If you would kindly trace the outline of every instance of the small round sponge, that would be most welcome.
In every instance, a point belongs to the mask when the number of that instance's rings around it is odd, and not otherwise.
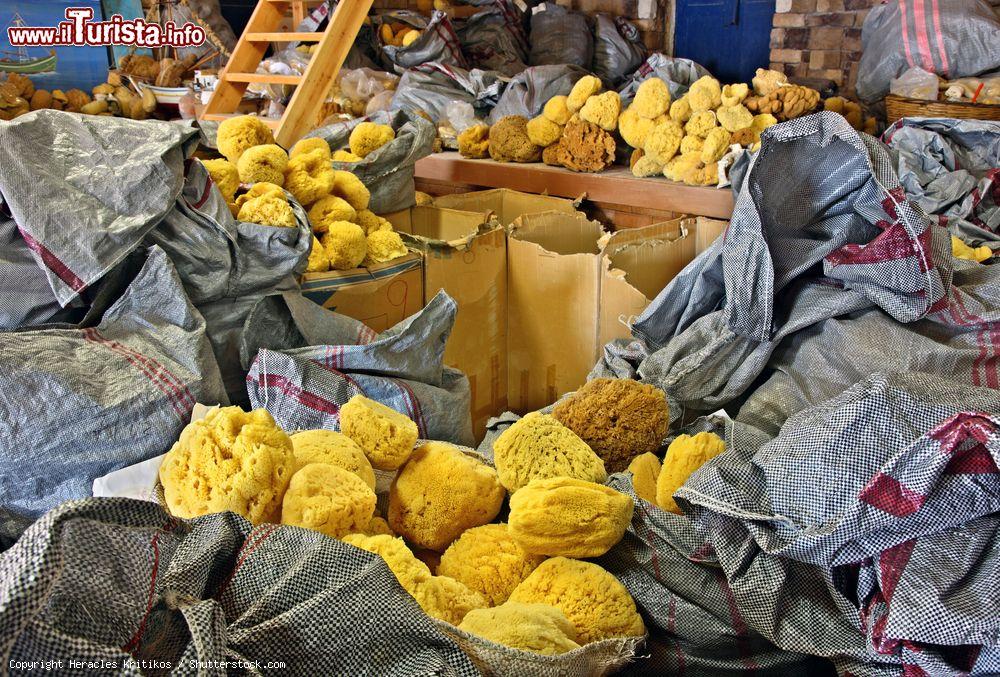
[[[357,394],[340,409],[341,431],[359,445],[374,468],[385,470],[395,470],[404,464],[410,456],[418,437],[418,430],[416,424],[406,416],[380,403]]]
[[[324,156],[328,162],[331,158],[331,150],[329,144],[323,139],[314,137],[302,139],[294,144],[288,156],[293,159],[301,154],[317,151]]]
[[[633,457],[643,453],[657,451],[665,438],[669,427],[669,408],[664,392],[654,386],[629,379],[600,378],[589,381],[576,392],[557,403],[552,412],[553,416],[579,436],[603,460],[609,472],[623,471]]]
[[[596,564],[557,556],[545,561],[515,589],[510,598],[510,602],[547,604],[558,607],[573,624],[577,632],[579,644],[584,644],[614,637],[634,637],[645,635],[645,627],[631,596],[618,579]]]
[[[460,534],[468,529],[488,523],[497,516],[506,494],[493,469],[461,451],[458,447],[442,442],[428,442],[415,450],[391,484],[389,496],[388,521],[393,530],[416,546],[440,552],[449,546]]]
[[[546,655],[559,655],[579,648],[576,629],[561,610],[551,605],[510,602],[499,607],[473,610],[468,613],[460,625],[460,629],[499,644],[520,650]]]
[[[329,195],[334,188],[335,182],[335,173],[330,165],[329,154],[324,154],[322,150],[313,150],[301,153],[289,159],[285,174],[285,187],[303,206],[309,206],[325,196]]]
[[[370,265],[387,262],[406,255],[408,251],[400,236],[392,230],[376,230],[368,234],[368,245],[365,265]]]
[[[314,232],[322,233],[327,231],[332,223],[340,221],[354,222],[357,217],[357,213],[353,207],[342,198],[335,196],[328,195],[317,200],[309,210],[308,216]]]
[[[657,482],[656,491],[656,503],[664,510],[678,514],[683,514],[672,496],[689,478],[697,470],[709,460],[725,451],[725,441],[714,433],[700,432],[693,436],[684,434],[677,437],[668,447]]]
[[[501,434],[494,442],[494,461],[501,484],[512,493],[528,484],[531,480],[562,476],[603,483],[607,478],[604,463],[585,442],[551,415],[532,412],[515,423]]]
[[[566,101],[566,107],[572,113],[578,112],[584,105],[589,98],[602,90],[602,83],[597,77],[590,75],[585,75],[575,83]]]
[[[563,477],[534,480],[514,494],[510,499],[509,532],[523,549],[531,554],[580,558],[591,558],[603,555],[621,540],[631,520],[634,506],[631,497],[604,485]]]
[[[240,180],[238,171],[236,165],[228,160],[219,158],[221,159],[202,160],[201,162],[209,173],[213,181],[227,202],[232,202],[236,193],[240,186]]]
[[[567,107],[567,96],[563,95],[558,95],[549,99],[544,106],[542,113],[544,117],[558,125],[562,126],[566,124],[572,116],[572,112]]]
[[[217,145],[219,152],[231,162],[236,163],[244,152],[252,147],[274,143],[274,138],[270,129],[260,118],[253,116],[238,116],[240,117],[228,118],[220,123],[217,130]]]
[[[671,102],[670,93],[665,81],[654,75],[641,83],[638,87],[631,106],[639,117],[652,120],[668,112]]]
[[[331,268],[335,270],[348,270],[358,267],[363,261],[367,253],[367,241],[363,231],[359,225],[345,221],[333,221],[327,225],[327,231],[322,234],[320,239],[330,260]]]
[[[543,116],[538,116],[528,121],[526,125],[526,129],[527,135],[530,141],[537,146],[546,147],[557,141],[561,135],[563,127]]]
[[[483,595],[491,607],[503,604],[514,589],[544,560],[544,556],[530,554],[520,547],[510,533],[506,524],[486,524],[466,531],[450,545],[441,557],[437,572],[455,579]]]
[[[376,496],[372,488],[355,474],[343,468],[323,463],[312,463],[304,466],[293,475],[282,503],[282,524],[298,526],[315,530],[334,538],[339,538],[367,527],[374,513],[376,502]]]
[[[250,199],[244,202],[240,208],[237,217],[240,221],[270,226],[295,228],[297,224],[294,212],[283,195],[279,196],[272,194],[269,194]]]
[[[375,476],[372,468],[363,451],[353,440],[339,432],[327,430],[307,430],[291,435],[296,471],[311,463],[325,463],[339,467],[355,474],[374,490],[375,486]]]
[[[288,162],[288,157],[285,151],[280,146],[272,144],[251,147],[243,152],[237,162],[237,168],[241,182],[248,183],[266,182],[282,186],[284,181],[284,175]]]
[[[369,122],[362,122],[353,129],[349,138],[349,144],[351,152],[358,157],[363,158],[391,141],[395,138],[395,133],[390,126]]]

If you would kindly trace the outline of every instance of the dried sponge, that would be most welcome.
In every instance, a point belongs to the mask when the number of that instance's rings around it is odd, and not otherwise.
[[[488,156],[490,128],[484,124],[476,124],[467,128],[458,135],[458,141],[459,151],[462,156],[472,159],[481,159]]]
[[[382,230],[392,230],[392,224],[386,219],[373,213],[369,210],[365,209],[357,212],[355,222],[362,227],[367,235],[371,235],[374,232]]]
[[[205,418],[188,424],[164,459],[159,470],[159,478],[164,490],[165,501],[171,514],[185,519],[216,512],[233,511],[255,524],[278,521],[283,496],[294,471],[293,445],[268,412],[262,409],[245,412],[237,406],[212,410]]]
[[[408,251],[400,236],[392,230],[375,230],[367,235],[367,254],[363,264],[370,265],[387,262],[405,256]]]
[[[614,131],[618,125],[618,119],[621,112],[621,100],[619,94],[613,91],[609,91],[590,97],[579,111],[580,118],[597,126],[606,131]]]
[[[953,257],[959,259],[982,262],[992,258],[993,252],[988,246],[984,245],[974,248],[972,247],[956,236],[951,235],[951,248]]]
[[[261,145],[274,144],[274,138],[270,129],[260,118],[253,116],[240,116],[223,120],[218,126],[216,142],[219,152],[231,162],[236,163],[244,152],[250,148]]]
[[[510,533],[506,524],[488,524],[467,530],[449,546],[441,557],[437,573],[458,580],[482,595],[490,606],[496,606],[504,603],[514,589],[544,560],[544,556],[530,554],[518,545]]]
[[[214,159],[210,160],[202,160],[203,165],[211,177],[213,182],[217,187],[227,202],[232,202],[240,185],[239,173],[235,164],[226,159]]]
[[[526,163],[539,161],[542,149],[531,141],[527,132],[527,119],[517,114],[503,117],[490,128],[488,145],[490,157],[497,161]]]
[[[363,451],[353,440],[339,432],[327,430],[308,430],[296,433],[291,436],[296,470],[313,463],[324,463],[342,468],[356,475],[374,490],[375,486],[375,478],[373,470]]]
[[[672,119],[656,125],[647,137],[643,148],[644,154],[662,165],[674,157],[684,136],[684,131],[680,124]]]
[[[619,131],[623,140],[630,146],[637,149],[643,148],[646,139],[651,131],[655,128],[656,124],[654,120],[640,117],[636,114],[633,108],[630,107],[623,112],[619,118]]]
[[[383,517],[374,516],[369,522],[368,526],[364,529],[363,533],[369,536],[384,535],[395,536],[387,521]]]
[[[452,445],[441,442],[428,442],[416,449],[393,481],[389,493],[388,521],[393,530],[415,545],[439,552],[444,550],[465,530],[488,523],[497,516],[506,493],[498,480],[496,471]]]
[[[719,124],[726,130],[730,132],[735,132],[750,127],[753,121],[753,116],[747,108],[740,104],[732,106],[724,106],[719,108],[716,114]]]
[[[679,99],[675,101],[670,105],[669,114],[670,118],[680,123],[685,123],[690,119],[693,112],[691,108],[690,101],[686,94]]]
[[[542,114],[544,117],[558,125],[562,126],[566,124],[572,116],[572,112],[567,108],[567,96],[563,95],[559,95],[551,98],[547,101],[543,108]]]
[[[366,185],[352,172],[340,170],[335,170],[335,180],[334,193],[348,202],[357,212],[368,208],[370,201],[370,192]]]
[[[664,165],[651,157],[644,155],[638,158],[634,164],[632,164],[631,171],[634,176],[642,178],[657,176],[663,172]],[[637,150],[637,154],[643,151]]]
[[[759,140],[760,134],[766,129],[777,124],[778,122],[777,118],[770,114],[764,113],[755,115],[751,124],[751,127],[757,135],[757,139]]]
[[[719,81],[708,75],[704,75],[692,84],[687,94],[692,110],[694,112],[717,109],[721,104],[721,98],[722,90]]]
[[[493,446],[494,461],[501,484],[513,493],[533,480],[556,477],[567,477],[596,482],[604,482],[607,478],[604,463],[590,447],[571,430],[550,415],[532,412],[513,424],[496,439]]]
[[[323,463],[311,463],[304,466],[293,475],[283,499],[281,522],[288,525],[298,526],[321,532],[333,538],[339,538],[367,527],[374,513],[376,502],[374,490],[355,474],[343,468]]]
[[[302,205],[309,206],[331,193],[335,184],[335,173],[330,165],[329,152],[325,153],[321,150],[314,150],[302,153],[290,158],[286,167],[284,186],[295,198]]]
[[[584,644],[614,637],[636,637],[645,635],[645,627],[631,596],[618,579],[598,565],[580,560],[557,557],[545,561],[515,589],[510,598],[510,602],[547,604],[558,607],[573,624],[577,632],[579,644]]]
[[[558,146],[558,161],[566,168],[580,172],[599,172],[612,165],[615,159],[616,143],[612,135],[595,124],[579,119],[574,118],[566,126]]]
[[[638,87],[631,106],[639,117],[652,120],[666,113],[671,105],[671,99],[669,89],[664,81],[658,77],[654,76],[642,82]]]
[[[704,139],[697,136],[687,135],[682,139],[679,151],[680,154],[689,154],[694,153],[700,155],[701,152],[704,146]]]
[[[725,129],[721,127],[716,127],[709,132],[706,136],[701,153],[701,161],[706,164],[718,162],[727,152],[731,141],[731,134]]]
[[[288,157],[285,151],[280,146],[273,144],[252,147],[243,152],[237,162],[237,168],[241,182],[248,183],[266,182],[281,186],[284,181],[284,174],[288,161]]]
[[[363,450],[374,468],[385,470],[395,470],[405,463],[410,456],[418,437],[418,430],[416,424],[406,416],[380,403],[357,394],[341,408],[340,415],[341,431],[358,444]]]
[[[320,240],[330,261],[331,268],[335,270],[349,270],[358,267],[364,260],[367,253],[367,240],[363,231],[359,225],[345,221],[334,221],[328,224],[328,230],[320,235]]]
[[[664,392],[652,385],[629,379],[597,378],[588,382],[574,393],[558,402],[552,412],[553,416],[579,436],[603,460],[608,472],[622,471],[632,458],[640,454],[658,450],[667,433],[669,422],[669,409]]]
[[[561,610],[553,606],[542,604],[528,604],[512,602],[498,607],[470,611],[459,626],[460,629],[493,642],[516,649],[546,655],[559,655],[579,648],[576,629]]]
[[[237,218],[241,221],[276,227],[296,227],[297,223],[294,212],[282,193],[281,195],[269,194],[247,200],[240,206]]]
[[[650,503],[656,503],[656,487],[661,468],[661,462],[654,453],[644,453],[634,458],[628,466],[628,470],[632,475],[632,485],[635,492],[638,497]]]
[[[724,85],[721,92],[721,105],[725,107],[730,107],[738,105],[748,96],[750,90],[748,85],[744,83],[737,83]]]
[[[538,555],[590,558],[602,556],[620,541],[631,521],[634,506],[631,497],[604,485],[566,477],[534,480],[513,494],[510,500],[509,533],[525,551]]]
[[[700,432],[693,436],[680,434],[669,446],[664,459],[661,471],[657,480],[656,503],[664,510],[678,514],[682,513],[673,498],[674,492],[683,485],[692,474],[705,463],[725,450],[725,443],[718,435],[708,432]]]
[[[561,135],[562,131],[562,127],[543,116],[538,116],[528,121],[526,125],[526,132],[530,141],[537,146],[546,147],[557,141]]]
[[[331,158],[331,150],[329,144],[323,139],[314,137],[302,139],[294,144],[289,153],[289,157],[293,159],[299,155],[316,151],[323,155],[328,162]]]
[[[353,163],[362,161],[362,158],[346,150],[338,150],[334,151],[331,158],[333,162],[340,162]]]
[[[689,135],[705,138],[711,130],[717,128],[717,118],[714,111],[709,110],[707,111],[700,111],[693,113],[691,117],[685,125],[684,130]]]
[[[433,205],[434,200],[433,196],[425,192],[421,191],[415,191],[414,194],[415,204],[418,206],[428,206]]]
[[[371,153],[395,139],[395,133],[391,126],[369,122],[362,122],[353,129],[349,138],[350,151],[355,155],[363,159]]]
[[[590,75],[586,75],[576,82],[566,100],[566,107],[570,112],[575,113],[581,110],[588,99],[602,90],[602,83],[597,77]]]
[[[314,236],[305,273],[317,273],[328,272],[330,268],[330,261],[321,242]]]
[[[308,216],[313,229],[316,233],[322,233],[327,231],[332,223],[340,221],[354,222],[357,216],[355,209],[345,199],[335,196],[326,196],[316,201],[309,211]]]

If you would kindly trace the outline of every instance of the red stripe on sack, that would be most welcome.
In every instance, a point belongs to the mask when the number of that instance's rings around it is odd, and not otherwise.
[[[158,381],[175,393],[179,404],[183,407],[193,408],[196,401],[188,388],[184,385],[183,381],[170,372],[165,366],[153,359],[136,351],[121,343],[104,337],[97,329],[93,327],[92,332],[97,339],[116,349],[124,355],[129,355],[144,365],[149,371],[150,376]]]
[[[942,444],[942,453],[950,454],[955,452],[963,442],[971,437],[981,443],[986,443],[997,427],[991,418],[984,414],[967,411],[955,415],[943,422],[928,433],[928,437]]]
[[[896,222],[866,245],[852,244],[847,244],[827,255],[826,260],[834,267],[841,265],[858,265],[878,263],[895,260],[901,260],[917,254],[910,236],[901,222]],[[926,253],[919,257],[923,271],[927,262]]]
[[[899,0],[900,16],[902,31],[902,40],[904,47],[904,51],[907,62],[910,67],[916,66],[912,57],[909,40],[909,33],[907,23],[907,13],[906,0]]]
[[[902,663],[903,673],[902,671],[903,677],[930,677],[919,665],[914,664]]]
[[[929,38],[927,33],[925,7],[924,4],[925,0],[914,0],[914,20],[918,51],[920,55],[924,70],[935,74],[936,71],[930,49]]]
[[[36,240],[19,225],[17,226],[22,238],[30,249],[40,256],[45,266],[53,272],[59,279],[76,292],[81,292],[86,288],[86,284],[64,263],[47,248]]]
[[[158,537],[160,532],[158,531],[153,534],[151,541],[151,545],[153,553],[153,563],[151,572],[149,590],[147,596],[147,602],[144,614],[135,633],[128,643],[122,647],[123,651],[131,653],[139,647],[154,603],[155,587],[158,572],[159,560]]]
[[[417,426],[420,434],[425,437],[427,433],[426,423],[423,414],[421,404],[412,389],[403,381],[394,379],[401,389],[405,392],[407,397],[410,401]]]
[[[758,668],[750,649],[747,633],[747,627],[738,609],[734,595],[725,574],[718,568],[715,572],[720,585],[725,595],[730,614],[732,626],[736,635],[737,647],[745,667],[749,670],[754,671]]]
[[[262,527],[255,527],[248,536],[240,550],[240,556],[233,569],[220,586],[218,591],[214,597],[218,598],[222,596],[245,561],[257,548],[260,545],[271,536],[279,525],[269,524]],[[256,540],[252,540],[258,534],[262,534]]]
[[[885,636],[885,629],[888,622],[888,614],[884,614],[876,619],[872,626],[872,647],[879,653],[885,655],[891,655],[897,652],[899,647],[899,641]]]
[[[672,637],[672,643],[674,647],[675,654],[677,661],[677,674],[682,675],[685,673],[686,663],[683,651],[678,640]],[[668,620],[667,631],[672,634],[675,634],[676,612],[676,597],[671,595],[668,605]]]
[[[650,549],[651,553],[651,562],[653,566],[654,574],[658,582],[662,582],[659,566],[659,559],[658,552],[654,544],[655,538],[646,520],[649,516],[649,512],[645,506],[645,502],[640,501],[641,513],[641,523],[645,531],[646,543]]]
[[[887,607],[889,606],[899,581],[910,559],[916,544],[916,538],[886,549],[879,558],[879,565],[881,576],[881,581],[880,585]]]
[[[987,386],[996,389],[998,381],[996,358],[997,347],[993,341],[992,330],[992,323],[986,323],[983,319],[968,310],[959,288],[953,287],[955,301],[961,311],[971,321],[969,326],[984,325],[976,334],[976,340],[979,347],[979,354],[973,364],[973,372],[972,376],[973,384],[978,386],[983,385],[979,375],[979,369],[983,370]],[[990,355],[990,347],[993,348],[994,356]]]
[[[932,15],[934,27],[934,31],[939,55],[941,61],[942,69],[941,76],[949,77],[950,67],[946,49],[943,42],[943,32],[941,26],[939,4],[939,0],[932,0]]]
[[[880,510],[896,517],[903,517],[915,513],[922,507],[925,497],[917,492],[907,487],[894,478],[881,472],[876,474],[859,494],[859,499]]]
[[[281,375],[275,374],[260,374],[255,381],[252,377],[248,376],[247,381],[262,387],[277,389],[306,407],[327,414],[339,416],[339,406],[313,393],[303,390]]]
[[[211,176],[210,174],[206,179],[206,180],[201,197],[192,207],[195,209],[200,209],[208,200],[213,183]]]
[[[988,342],[988,347],[992,347],[992,352],[985,361],[986,381],[988,387],[994,389],[1000,388],[1000,379],[998,379],[997,360],[998,362],[998,350],[1000,350],[1000,342],[996,333],[996,323],[990,321],[986,326],[986,330],[982,334],[983,338]]]
[[[979,443],[967,449],[956,453],[945,468],[944,473],[950,475],[972,475],[1000,473],[1000,470],[989,451],[983,444]]]

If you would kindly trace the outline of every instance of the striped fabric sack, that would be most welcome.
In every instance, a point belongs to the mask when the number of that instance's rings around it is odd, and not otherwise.
[[[747,172],[728,232],[669,285],[634,325],[634,340],[610,344],[592,375],[637,378],[665,389],[679,433],[711,428],[726,439],[728,451],[707,463],[674,495],[688,516],[681,518],[640,502],[629,537],[606,558],[653,621],[652,665],[663,672],[701,664],[700,672],[775,668],[776,656],[758,648],[760,638],[785,651],[830,659],[842,675],[996,674],[1000,667],[1000,599],[995,581],[1000,571],[1000,392],[1000,268],[951,258],[948,233],[905,198],[885,146],[854,131],[839,116],[822,113],[772,127]],[[727,664],[693,662],[706,656],[703,635],[718,626],[737,649]],[[733,418],[727,422],[702,417],[722,408]],[[691,578],[679,579],[676,568],[688,569]],[[628,477],[615,480],[628,491]],[[708,612],[704,625],[691,622]]]
[[[446,12],[434,10],[429,21],[421,14],[406,10],[400,10],[383,14],[380,18],[382,22],[410,24],[422,33],[412,44],[405,46],[383,45],[382,50],[397,72],[402,73],[407,69],[431,62],[468,68],[469,65],[463,53],[459,38]]]
[[[948,79],[972,76],[1000,69],[1000,52],[997,48],[1000,22],[987,0],[892,0],[873,7],[864,22],[862,30],[862,56],[859,66],[856,88],[859,98],[866,103],[875,103],[889,93],[891,81],[909,69],[916,67]]]
[[[487,0],[477,3],[482,9],[462,22],[457,24],[457,31],[463,51],[471,67],[489,71],[495,71],[507,77],[514,77],[527,67],[529,46],[522,13],[513,0]]]
[[[441,440],[467,446],[473,445],[468,379],[460,372],[443,365],[444,347],[453,326],[457,305],[442,291],[421,311],[379,335],[360,322],[330,312],[302,298],[287,295],[279,302],[276,297],[266,301],[272,308],[261,311],[264,316],[278,316],[273,304],[282,303],[287,307],[289,322],[278,326],[268,323],[254,329],[255,313],[250,316],[248,332],[261,337],[256,345],[244,345],[243,354],[254,354],[246,382],[252,408],[266,408],[284,430],[321,429],[339,430],[339,408],[357,393],[387,405],[415,420],[421,439]],[[304,309],[303,304],[313,305],[313,310]]]

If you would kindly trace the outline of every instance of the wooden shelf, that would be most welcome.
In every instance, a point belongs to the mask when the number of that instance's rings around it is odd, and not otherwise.
[[[489,160],[474,160],[463,158],[456,151],[430,155],[418,161],[415,168],[415,178],[423,180],[495,188],[502,187],[537,194],[545,193],[575,199],[586,193],[587,199],[598,202],[730,220],[733,209],[733,197],[730,189],[690,186],[658,178],[637,178],[625,167],[614,167],[604,172],[594,174],[573,172],[567,169],[536,163],[528,164],[500,163]]]

